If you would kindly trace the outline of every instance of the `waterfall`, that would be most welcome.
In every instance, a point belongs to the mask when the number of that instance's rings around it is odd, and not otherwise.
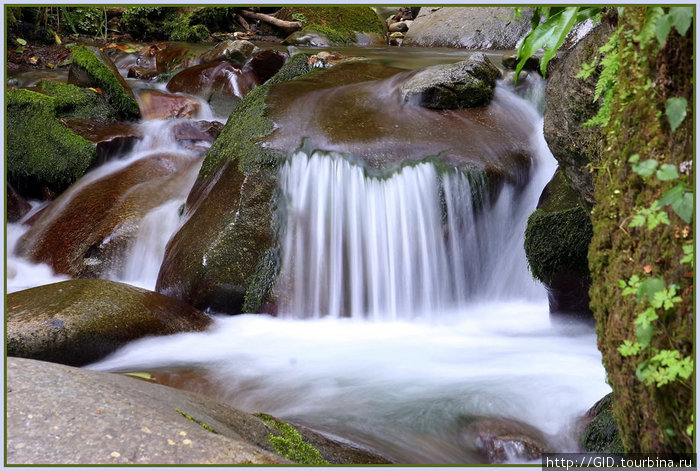
[[[524,259],[522,238],[527,216],[534,208],[539,190],[516,189],[506,184],[496,201],[490,202],[487,184],[482,172],[440,171],[430,162],[407,166],[387,178],[370,177],[362,167],[351,163],[341,154],[318,152],[309,155],[298,151],[282,166],[280,183],[286,207],[286,227],[282,238],[283,258],[280,285],[289,295],[281,300],[281,312],[288,317],[346,317],[390,320],[429,317],[433,313],[460,307],[471,301],[498,298],[531,297],[541,293],[541,288],[533,282]]]

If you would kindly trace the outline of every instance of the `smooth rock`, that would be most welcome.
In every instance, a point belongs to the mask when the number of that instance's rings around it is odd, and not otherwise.
[[[176,45],[169,45],[166,47],[158,51],[155,56],[155,67],[158,72],[162,74],[171,72],[178,68],[185,68],[198,63],[190,49],[184,46]]]
[[[179,95],[170,94],[152,90],[142,92],[139,96],[140,105],[144,119],[150,120],[176,118],[192,118],[198,113],[201,107],[200,103],[195,98]]]
[[[260,49],[251,42],[246,40],[229,40],[221,42],[208,51],[200,55],[199,59],[202,64],[206,63],[226,60],[237,66],[241,66]]]
[[[83,119],[77,118],[63,120],[65,126],[81,137],[95,144],[97,148],[97,156],[94,165],[97,166],[118,156],[122,156],[131,150],[134,144],[143,137],[142,133],[138,126],[127,122],[117,122],[110,120],[96,118],[90,119]]]
[[[517,42],[531,30],[530,24],[531,10],[526,8],[519,20],[514,19],[514,9],[509,7],[439,7],[429,6],[422,7],[404,40],[404,45],[428,47],[457,47],[472,50],[509,50],[516,49]]]
[[[185,303],[154,292],[115,282],[103,280],[78,279],[36,287],[12,293],[7,296],[8,309],[6,315],[6,343],[8,355],[79,366],[97,361],[130,341],[150,335],[166,335],[180,332],[203,331],[210,323],[212,319]]]
[[[281,67],[285,64],[288,58],[288,54],[280,51],[270,49],[259,52],[252,56],[248,64],[248,66],[258,78],[259,83],[264,83],[277,73]]]
[[[185,93],[199,96],[207,100],[216,94],[241,98],[258,85],[259,80],[250,68],[239,68],[226,61],[218,61],[187,68],[172,77],[167,86],[168,91],[175,93]]]
[[[496,417],[471,419],[464,427],[462,432],[468,442],[475,442],[484,459],[484,463],[496,464],[537,460],[544,453],[551,452],[547,437],[537,429],[525,423],[511,419]]]
[[[404,22],[400,21],[395,21],[397,22],[391,22],[388,27],[388,31],[391,33],[399,32],[404,33],[409,30],[408,29],[408,25]]]
[[[129,78],[134,78],[146,80],[153,80],[161,74],[156,70],[142,67],[134,66],[128,69],[127,76]]]
[[[172,130],[174,138],[179,141],[187,140],[188,141],[200,141],[213,142],[219,135],[224,125],[216,120],[211,122],[207,121],[201,120],[196,122],[190,121],[185,121],[177,124]]]
[[[313,31],[297,31],[286,37],[282,42],[282,44],[293,46],[310,47],[330,47],[333,43],[321,33]]]
[[[422,69],[402,84],[401,93],[403,102],[434,109],[457,109],[483,106],[487,105],[492,98],[496,79],[500,77],[500,72],[490,61],[487,57],[480,53],[474,53],[466,60],[453,64],[434,66]]]

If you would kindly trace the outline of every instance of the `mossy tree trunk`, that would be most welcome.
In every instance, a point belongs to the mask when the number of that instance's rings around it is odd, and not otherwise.
[[[622,296],[618,280],[628,280],[632,275],[662,277],[667,285],[678,284],[682,301],[666,311],[659,310],[659,319],[653,322],[655,332],[649,347],[659,350],[678,350],[683,357],[693,355],[693,273],[690,265],[681,263],[684,245],[692,243],[694,229],[666,207],[671,223],[653,228],[628,226],[639,208],[647,208],[678,182],[664,182],[652,177],[645,181],[633,171],[627,158],[638,153],[641,161],[654,158],[659,164],[686,165],[693,162],[693,32],[691,28],[683,38],[674,29],[662,47],[652,33],[649,40],[640,42],[639,36],[652,7],[626,8],[620,19],[620,58],[617,89],[609,123],[604,129],[603,150],[595,177],[595,207],[592,214],[594,233],[589,252],[589,263],[592,276],[591,303],[597,322],[598,343],[614,394],[614,417],[619,426],[625,450],[632,452],[691,452],[694,444],[687,428],[693,421],[694,374],[687,380],[679,379],[663,386],[646,385],[635,376],[638,365],[650,357],[650,353],[624,357],[616,350],[623,341],[636,339],[635,319],[646,307],[633,296]],[[667,99],[672,97],[685,98],[690,105],[688,116],[679,128],[673,133],[664,114]],[[687,183],[693,185],[692,168],[680,177]]]

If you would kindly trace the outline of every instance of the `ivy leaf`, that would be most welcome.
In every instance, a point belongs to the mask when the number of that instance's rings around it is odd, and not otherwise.
[[[682,198],[673,202],[671,205],[676,214],[686,223],[690,224],[693,216],[694,210],[694,206],[693,195],[689,192],[685,192]]]
[[[672,188],[666,192],[662,198],[658,201],[661,206],[672,204],[682,199],[685,192],[685,186],[682,182]]]
[[[667,164],[663,164],[656,172],[657,178],[662,181],[669,181],[674,180],[679,178],[679,174],[675,165]]]
[[[633,165],[632,169],[636,173],[643,177],[648,177],[654,174],[658,166],[658,162],[654,159],[648,159],[640,163]]]
[[[679,33],[683,36],[685,35],[692,22],[693,12],[693,7],[671,7],[668,15],[670,18],[673,25]]]
[[[664,44],[671,30],[672,25],[672,21],[670,15],[663,15],[657,19],[656,26],[656,36],[660,44]]]
[[[685,98],[677,98],[669,98],[666,103],[666,111],[665,113],[668,118],[670,126],[672,131],[676,130],[684,120],[686,116],[687,102]]]

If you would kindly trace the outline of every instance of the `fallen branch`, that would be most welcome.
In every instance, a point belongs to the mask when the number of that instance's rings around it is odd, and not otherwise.
[[[243,10],[240,15],[249,20],[259,20],[274,26],[280,29],[287,34],[290,34],[302,28],[301,22],[295,21],[288,21],[282,20],[270,15],[261,13],[257,13],[247,10]]]

